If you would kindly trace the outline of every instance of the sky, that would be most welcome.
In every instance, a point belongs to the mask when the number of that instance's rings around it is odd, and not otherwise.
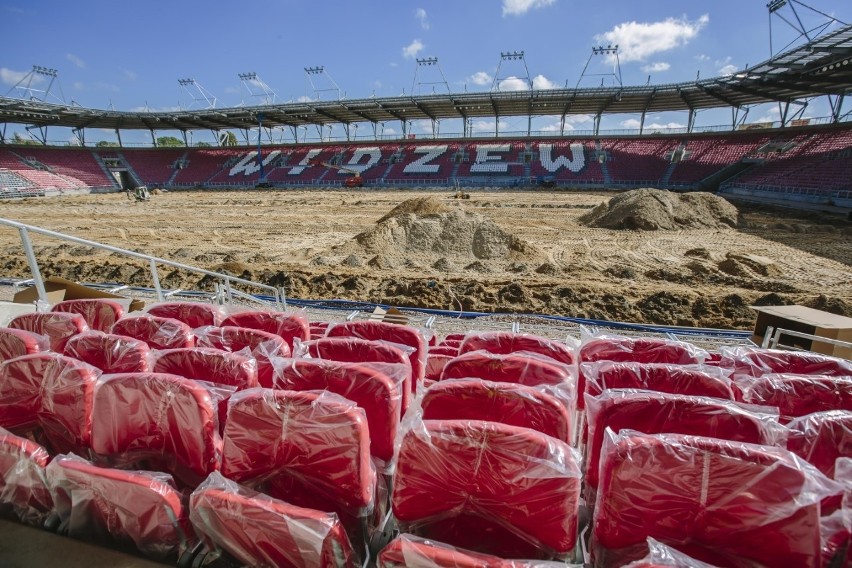
[[[794,0],[770,18],[765,0],[672,1],[668,0],[610,0],[606,3],[575,0],[437,0],[356,1],[254,0],[224,3],[191,0],[131,2],[99,0],[0,0],[0,95],[20,96],[13,86],[35,65],[59,70],[48,100],[121,110],[173,110],[208,106],[196,89],[179,87],[177,79],[194,79],[222,107],[265,103],[260,84],[241,81],[237,74],[252,72],[276,93],[275,102],[344,97],[349,99],[431,93],[525,89],[531,81],[534,89],[614,84],[614,60],[606,55],[591,56],[593,46],[618,45],[623,85],[663,84],[724,75],[770,58],[770,35],[776,52],[799,35],[781,17],[795,22],[791,4],[809,29],[826,19],[799,2],[852,23],[852,3],[848,0]],[[688,121],[685,112],[648,115],[645,128],[680,127]],[[611,130],[637,128],[638,115],[606,115],[601,128]],[[701,111],[696,125],[731,124],[731,111]],[[777,104],[751,109],[746,121],[778,120]],[[526,117],[501,119],[500,131],[526,131]],[[579,131],[591,129],[591,116],[569,116],[567,128]],[[553,116],[534,120],[533,130],[554,131],[559,120]],[[804,116],[827,116],[828,106],[821,100],[808,106]],[[440,133],[462,132],[461,121],[444,121]],[[474,122],[474,132],[494,131],[493,119]],[[114,139],[112,132],[87,132],[87,140]],[[149,133],[123,135],[124,142],[145,142]],[[66,141],[70,133],[54,128],[48,139]],[[386,123],[384,134],[400,134],[400,124]],[[431,123],[412,124],[413,132],[431,132]],[[437,58],[438,66],[417,65],[416,59]],[[523,60],[502,59],[500,54],[524,52]],[[307,76],[305,68],[324,67],[324,73]],[[367,135],[368,125],[362,125],[359,135]]]

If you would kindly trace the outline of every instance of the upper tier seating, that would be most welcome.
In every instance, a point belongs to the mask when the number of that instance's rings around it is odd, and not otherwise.
[[[133,170],[146,185],[151,186],[163,185],[174,175],[174,164],[185,154],[186,150],[182,149],[122,149],[122,155]]]

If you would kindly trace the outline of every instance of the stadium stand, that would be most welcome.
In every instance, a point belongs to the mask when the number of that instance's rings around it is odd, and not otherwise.
[[[121,154],[127,164],[146,185],[150,186],[165,185],[175,173],[174,164],[185,155],[186,149],[122,149]]]

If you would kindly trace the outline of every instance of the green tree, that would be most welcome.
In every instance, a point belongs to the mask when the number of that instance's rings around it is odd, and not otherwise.
[[[13,137],[12,144],[25,145],[39,145],[40,143],[35,140],[30,138],[26,138],[20,134],[21,133],[16,132]]]
[[[94,145],[99,148],[108,147],[117,147],[120,145],[116,142],[105,140],[101,140]]]
[[[213,146],[209,143],[204,141],[202,141],[195,144],[196,147],[209,147]]]
[[[219,142],[221,146],[237,146],[238,144],[237,137],[233,132],[229,131],[224,131],[219,136]]]
[[[164,136],[156,138],[157,146],[160,147],[180,147],[184,146],[184,142],[181,140],[173,136]]]

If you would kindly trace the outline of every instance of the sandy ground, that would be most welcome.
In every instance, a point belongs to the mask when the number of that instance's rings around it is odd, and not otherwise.
[[[755,315],[748,306],[799,303],[852,316],[852,224],[824,215],[741,204],[739,228],[636,232],[586,228],[576,221],[583,213],[613,196],[612,192],[472,191],[470,200],[450,200],[450,191],[268,191],[176,192],[154,196],[149,203],[132,203],[122,194],[0,201],[1,217],[248,278],[286,287],[291,297],[359,299],[402,305],[487,311],[532,312],[650,323],[750,328]],[[542,253],[529,259],[481,260],[470,254],[412,254],[391,250],[378,255],[353,248],[352,239],[405,199],[428,195],[494,220],[504,230],[533,245]],[[107,281],[151,285],[141,265],[115,255],[36,236],[36,251],[44,273],[85,281]],[[22,277],[29,275],[16,230],[0,230],[0,276]],[[160,272],[164,287],[204,288],[197,276],[165,269]]]

